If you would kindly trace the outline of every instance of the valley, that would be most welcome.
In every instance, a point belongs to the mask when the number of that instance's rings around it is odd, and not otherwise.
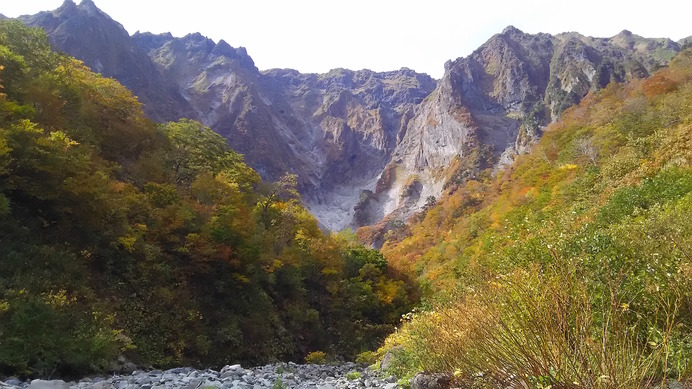
[[[59,8],[13,19],[0,16],[0,387],[30,388],[350,388],[659,388],[678,389],[692,386],[692,84],[692,39],[645,38],[627,30],[603,39],[572,32],[529,34],[509,25],[468,55],[447,61],[440,80],[404,67],[389,71],[335,69],[319,74],[287,69],[259,69],[247,49],[194,32],[178,37],[170,33],[128,32],[91,0],[66,0]]]
[[[335,69],[325,74],[303,74],[291,69],[258,70],[245,48],[233,48],[224,41],[215,42],[196,32],[178,39],[169,34],[138,33],[130,36],[119,23],[98,9],[91,0],[84,0],[78,5],[68,0],[58,9],[22,18],[25,24],[45,28],[54,47],[85,62],[93,70],[120,81],[138,96],[148,116],[160,122],[187,117],[201,122],[223,136],[265,180],[276,180],[286,173],[296,174],[304,204],[328,231],[380,224],[377,230],[387,230],[391,222],[404,221],[423,208],[429,196],[440,197],[444,187],[475,168],[510,164],[515,155],[527,152],[540,137],[544,126],[557,119],[564,109],[579,102],[586,94],[610,83],[645,77],[654,69],[665,65],[683,44],[665,39],[647,39],[625,31],[611,38],[592,38],[573,33],[528,35],[511,26],[495,35],[468,57],[448,61],[441,81],[405,68],[383,73]],[[461,172],[448,167],[462,164]],[[384,171],[398,173],[384,177]]]

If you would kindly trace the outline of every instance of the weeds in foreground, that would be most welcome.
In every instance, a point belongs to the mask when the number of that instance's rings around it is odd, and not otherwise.
[[[278,375],[272,387],[272,389],[287,389],[288,387],[281,379]]]
[[[671,357],[676,351],[670,346],[676,336],[677,319],[681,298],[680,293],[650,293],[657,298],[656,321],[663,324],[655,331],[650,318],[645,322],[640,315],[629,308],[631,301],[625,301],[616,288],[604,290],[600,295],[591,291],[575,271],[551,268],[546,272],[536,267],[529,270],[518,270],[489,284],[484,290],[470,293],[460,300],[436,310],[417,314],[389,341],[405,345],[407,350],[398,356],[399,369],[454,372],[458,380],[482,376],[485,383],[500,387],[623,388],[645,387],[667,379]]]

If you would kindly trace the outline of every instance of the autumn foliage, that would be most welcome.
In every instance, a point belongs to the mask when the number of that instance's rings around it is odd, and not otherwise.
[[[396,270],[415,275],[428,290],[425,308],[411,315],[399,331],[388,339],[386,349],[399,356],[392,369],[403,376],[420,370],[445,371],[469,385],[496,387],[642,387],[670,379],[689,380],[692,375],[692,218],[692,50],[682,51],[669,65],[647,79],[624,85],[612,84],[587,96],[579,105],[566,110],[559,121],[548,127],[539,143],[526,155],[519,156],[511,167],[495,172],[488,170],[448,193],[418,221],[414,220],[405,236],[385,242],[382,252]]]
[[[221,137],[199,123],[187,120],[159,125],[146,119],[136,98],[115,80],[101,77],[73,59],[51,52],[43,31],[26,28],[18,22],[0,21],[0,61],[2,85],[0,104],[0,374],[40,375],[103,372],[121,354],[144,366],[221,366],[230,362],[259,363],[278,359],[302,361],[309,352],[322,351],[333,357],[353,358],[360,352],[375,348],[410,307],[410,288],[389,267],[378,252],[359,246],[352,235],[326,235],[300,204],[292,175],[276,183],[265,183]]]

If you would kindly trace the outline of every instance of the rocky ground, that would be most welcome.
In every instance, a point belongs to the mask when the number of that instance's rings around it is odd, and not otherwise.
[[[0,382],[0,388],[59,389],[75,388],[84,389],[133,389],[137,388],[148,389],[178,388],[191,389],[233,388],[244,389],[256,389],[265,388],[282,389],[286,388],[325,389],[385,388],[393,389],[398,387],[395,377],[385,377],[365,366],[349,363],[334,365],[300,365],[292,363],[281,363],[246,369],[238,365],[227,366],[219,371],[208,369],[203,371],[190,368],[177,368],[164,371],[156,370],[147,372],[135,371],[130,375],[117,375],[106,377],[85,378],[79,381],[67,382],[60,380],[49,381],[45,380],[22,381],[15,378],[9,378]]]

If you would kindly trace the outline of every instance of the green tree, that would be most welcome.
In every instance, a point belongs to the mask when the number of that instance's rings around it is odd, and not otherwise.
[[[170,122],[161,126],[162,130],[167,136],[170,141],[170,145],[167,149],[166,160],[170,164],[175,175],[175,183],[183,185],[190,185],[196,176],[203,172],[209,172],[216,174],[226,171],[239,185],[243,185],[247,191],[248,186],[259,182],[259,177],[253,170],[244,165],[242,156],[231,150],[225,139],[200,123],[192,120],[183,119],[178,122]]]

